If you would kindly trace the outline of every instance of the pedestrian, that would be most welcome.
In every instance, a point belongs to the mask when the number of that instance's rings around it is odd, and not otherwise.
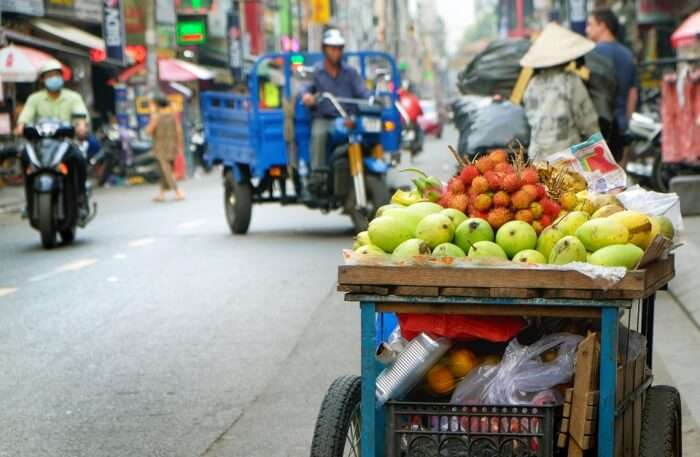
[[[637,67],[633,53],[629,49],[619,42],[617,38],[620,33],[620,24],[614,13],[609,9],[595,9],[589,16],[586,31],[588,37],[596,43],[595,52],[607,57],[613,64],[615,70],[616,90],[614,108],[614,122],[607,139],[611,150],[616,160],[622,164],[626,161],[625,152],[626,143],[625,136],[632,115],[637,107],[639,95],[639,79]]]
[[[544,29],[520,62],[523,67],[534,68],[534,74],[525,91],[523,101],[525,111],[531,131],[531,136],[528,154],[531,160],[546,161],[548,157],[581,142],[599,131],[598,116],[584,83],[577,74],[567,68],[572,61],[576,61],[592,50],[595,46],[593,42],[555,23],[550,23]]]
[[[158,162],[161,176],[160,181],[160,192],[153,200],[162,203],[165,199],[165,193],[171,190],[175,192],[175,200],[184,200],[184,192],[178,187],[173,174],[174,162],[178,155],[184,153],[184,139],[181,124],[175,113],[171,110],[169,100],[164,96],[160,95],[155,97],[151,105],[151,119],[145,130],[153,138],[153,152]]]

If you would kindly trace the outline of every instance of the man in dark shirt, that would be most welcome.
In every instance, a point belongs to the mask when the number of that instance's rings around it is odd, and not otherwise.
[[[610,9],[595,9],[589,17],[586,31],[589,38],[596,43],[595,51],[611,60],[614,66],[617,85],[614,112],[615,122],[609,139],[610,147],[617,161],[623,161],[624,138],[632,113],[636,110],[639,94],[639,78],[634,56],[628,48],[618,42],[616,38],[620,30],[618,19]]]
[[[315,66],[312,82],[305,90],[301,101],[312,110],[311,143],[310,147],[312,178],[310,184],[314,191],[318,191],[326,181],[327,176],[326,147],[328,134],[334,119],[341,115],[328,100],[317,101],[318,95],[326,91],[337,97],[350,98],[362,98],[367,99],[370,95],[359,74],[355,69],[343,63],[342,58],[345,41],[338,29],[330,29],[323,33],[322,49],[325,57],[322,63]]]

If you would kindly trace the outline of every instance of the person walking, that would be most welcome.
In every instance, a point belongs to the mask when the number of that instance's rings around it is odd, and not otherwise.
[[[614,13],[608,8],[594,10],[589,16],[586,29],[587,36],[596,43],[595,52],[607,57],[613,64],[615,71],[615,78],[617,82],[614,109],[614,122],[610,133],[607,139],[611,150],[616,160],[623,164],[625,160],[625,134],[629,125],[629,121],[637,106],[639,95],[639,79],[637,67],[633,53],[617,40],[620,30],[620,24]]]
[[[538,161],[546,161],[548,157],[581,142],[599,131],[598,115],[586,88],[579,76],[566,68],[570,63],[577,60],[592,50],[595,46],[593,42],[555,23],[549,23],[519,63],[524,67],[534,68],[534,75],[528,85],[523,98],[523,103],[531,134],[528,153],[531,160]]]
[[[154,197],[154,201],[159,202],[165,201],[165,192],[174,190],[176,200],[184,200],[184,192],[178,187],[173,174],[173,168],[176,157],[184,152],[184,140],[180,121],[170,108],[169,100],[162,95],[154,98],[151,108],[151,119],[145,130],[153,138],[153,152],[158,162],[161,176],[159,194]]]

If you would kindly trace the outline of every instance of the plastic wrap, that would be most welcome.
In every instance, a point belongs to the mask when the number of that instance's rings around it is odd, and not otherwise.
[[[478,403],[483,404],[533,404],[536,398],[540,401],[544,401],[541,393],[550,389],[557,385],[570,382],[574,373],[575,355],[578,344],[583,338],[578,335],[561,333],[546,336],[530,346],[523,346],[515,339],[509,344],[499,365],[492,367],[481,367],[468,375],[460,382],[452,396],[451,403],[458,404]],[[556,358],[548,362],[542,361],[542,355],[555,349],[557,350]],[[555,399],[552,395],[544,399]]]
[[[392,364],[381,372],[377,378],[376,387],[377,406],[379,407],[389,400],[402,397],[412,389],[423,379],[427,372],[451,347],[451,341],[444,338],[433,338],[425,333],[421,333],[408,344]]]
[[[511,268],[541,270],[576,271],[594,280],[596,287],[602,290],[607,290],[623,279],[627,272],[624,267],[612,267],[598,266],[581,262],[575,262],[564,265],[556,265],[548,264],[536,265],[497,259],[473,259],[466,257],[455,258],[449,257],[418,256],[407,259],[395,259],[390,254],[374,255],[359,254],[351,250],[343,250],[345,265],[385,266],[413,266],[436,267],[473,268],[492,268],[496,269]]]

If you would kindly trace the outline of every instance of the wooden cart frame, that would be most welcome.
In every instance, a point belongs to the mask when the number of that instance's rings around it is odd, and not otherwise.
[[[377,313],[392,312],[411,313],[460,314],[499,316],[547,316],[600,319],[599,401],[596,443],[599,457],[615,457],[615,417],[625,412],[623,408],[617,408],[616,393],[617,387],[618,327],[621,310],[628,310],[641,300],[641,331],[647,338],[646,362],[648,367],[652,367],[655,292],[665,287],[674,275],[674,260],[671,256],[650,265],[643,270],[631,271],[610,290],[601,290],[592,279],[576,271],[541,270],[514,268],[447,268],[364,266],[343,266],[339,267],[338,290],[346,293],[345,300],[361,303],[361,359],[362,381],[361,404],[361,456],[383,457],[385,452],[384,408],[377,408],[375,393],[376,379],[381,369],[375,358]],[[638,391],[649,387],[648,381]],[[640,392],[634,391],[631,396],[639,396]]]

